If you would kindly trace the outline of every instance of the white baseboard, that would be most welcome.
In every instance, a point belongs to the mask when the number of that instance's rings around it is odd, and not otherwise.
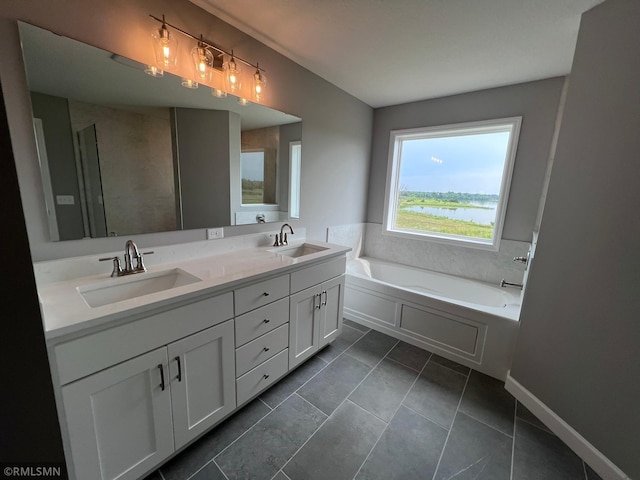
[[[605,480],[632,480],[605,456],[553,411],[510,375],[509,371],[504,387],[520,402],[526,407],[600,476]]]

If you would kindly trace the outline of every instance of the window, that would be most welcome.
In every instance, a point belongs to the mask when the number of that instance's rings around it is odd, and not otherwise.
[[[300,218],[300,186],[301,154],[301,141],[289,142],[290,174],[290,188],[289,211],[289,218]]]
[[[275,174],[269,175],[268,167],[264,150],[258,150],[254,151],[245,151],[241,152],[242,205],[263,204],[271,204],[275,203]],[[275,164],[272,164],[273,170],[275,170]],[[271,181],[267,180],[271,177]]]
[[[439,242],[469,245],[487,249],[498,249],[504,218],[519,132],[521,117],[444,126],[392,131],[391,135],[384,221],[384,232],[388,234],[435,240]]]

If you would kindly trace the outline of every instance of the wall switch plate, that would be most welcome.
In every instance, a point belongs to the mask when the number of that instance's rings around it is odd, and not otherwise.
[[[73,195],[56,195],[56,203],[59,205],[74,205],[75,203],[75,199]]]
[[[224,237],[224,235],[223,228],[210,228],[208,229],[207,230],[207,239],[209,240],[216,239],[220,239]]]

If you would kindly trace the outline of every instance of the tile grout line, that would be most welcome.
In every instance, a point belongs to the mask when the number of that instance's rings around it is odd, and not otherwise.
[[[215,458],[210,461],[212,462],[216,465],[218,469],[222,474],[226,480],[230,480],[229,479],[227,475],[226,472],[224,472],[220,465],[215,461]]]
[[[515,438],[510,435],[487,423],[486,422],[475,417],[469,413],[464,411],[460,411],[460,413],[467,416],[477,422],[492,429],[493,430],[511,439],[512,439]]]
[[[419,374],[421,373],[432,354],[432,353],[425,350],[424,351],[429,353],[431,353],[430,354],[424,366],[419,369],[416,369],[390,357],[386,357],[384,358],[388,360],[398,364],[411,370],[418,373]]]
[[[293,397],[295,395],[311,406],[316,410],[328,418],[329,416],[308,400],[297,393],[297,391],[291,394],[289,398]]]
[[[261,417],[253,424],[249,427],[239,436],[217,454],[213,457],[212,461],[219,456],[246,434],[250,431],[267,416],[274,410],[269,410],[266,414]],[[209,463],[211,462],[206,462]]]
[[[458,411],[468,384],[470,373],[466,378],[464,386],[453,418],[444,443],[437,463],[431,480],[435,480],[442,458],[450,437]]]
[[[513,480],[514,469],[515,449],[516,434],[517,414],[517,407],[518,401],[514,398],[515,403],[514,414],[513,429],[513,433],[512,450],[511,455],[510,476],[510,480]]]
[[[256,397],[259,401],[263,403],[270,411],[273,411],[275,409],[270,406],[259,396],[257,397]]]
[[[280,469],[284,471],[285,468],[290,462],[315,435],[335,413],[348,399],[351,394],[362,384],[382,361],[386,356],[399,342],[397,339],[396,341],[367,374],[346,396],[344,400],[332,411],[322,423],[296,451],[285,463]],[[336,359],[343,354],[367,334],[363,334],[360,338],[338,356]],[[373,414],[365,410],[369,414],[373,416],[377,419]],[[359,409],[361,408],[358,404]],[[360,361],[355,359],[353,360]]]
[[[310,357],[307,361],[309,361],[313,358],[317,358],[325,363],[323,367],[311,377],[307,380],[289,395],[283,400],[274,407],[274,409],[280,406],[294,394],[298,392],[302,388],[330,365],[341,356],[349,348],[354,344],[358,342],[365,334],[362,334],[359,338],[354,341],[351,345],[341,352],[335,358],[328,362],[322,358],[317,356],[317,354]],[[301,364],[298,368],[302,368]],[[278,382],[272,386],[273,388]],[[284,380],[285,376],[282,380]]]
[[[403,403],[410,392],[411,391],[429,362],[433,354],[430,351],[430,354],[423,366],[402,399],[399,403],[394,413],[391,417],[391,419],[387,424],[378,438],[362,463],[355,474],[353,478],[355,479],[360,472],[367,461],[370,457],[372,453],[375,449],[380,440],[384,434],[388,429],[391,422],[399,410],[403,405]],[[406,365],[396,362],[401,365],[406,366]],[[386,355],[383,359],[388,358]],[[387,354],[391,352],[391,349]],[[395,344],[398,345],[399,342]]]

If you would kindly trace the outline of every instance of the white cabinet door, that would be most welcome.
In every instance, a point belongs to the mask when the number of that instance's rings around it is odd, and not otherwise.
[[[335,339],[340,334],[342,330],[344,291],[344,275],[325,282],[321,286],[321,303],[319,329],[320,328],[319,348],[321,348]]]
[[[321,301],[319,287],[313,287],[294,294],[290,298],[289,352],[289,369],[293,368],[312,355],[319,349],[319,335],[320,307]]]
[[[235,376],[234,320],[230,320],[168,345],[172,405],[175,441],[175,448],[178,449],[218,422],[234,410],[236,405]]]
[[[76,479],[136,479],[151,469],[174,451],[170,392],[168,381],[167,350],[163,347],[64,386],[62,392]]]

